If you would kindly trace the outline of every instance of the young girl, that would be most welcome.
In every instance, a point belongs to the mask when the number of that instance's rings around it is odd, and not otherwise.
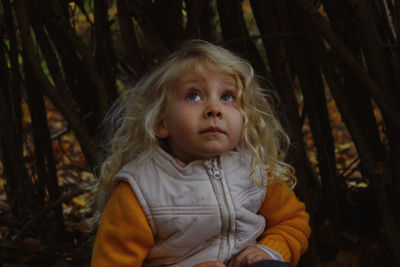
[[[310,231],[307,214],[303,205],[289,188],[294,186],[295,180],[292,167],[282,161],[284,148],[288,146],[288,138],[272,112],[265,90],[260,88],[249,63],[221,47],[197,40],[188,43],[170,56],[151,73],[142,79],[121,101],[110,115],[110,120],[114,123],[109,154],[101,167],[101,178],[96,188],[99,225],[92,257],[92,266],[250,266],[284,266],[297,263],[301,254],[307,249]]]

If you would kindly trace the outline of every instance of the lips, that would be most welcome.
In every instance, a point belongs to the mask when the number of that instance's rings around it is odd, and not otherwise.
[[[210,127],[209,127],[201,131],[200,133],[205,134],[223,134],[226,132],[224,131],[218,127],[212,127],[214,126]]]

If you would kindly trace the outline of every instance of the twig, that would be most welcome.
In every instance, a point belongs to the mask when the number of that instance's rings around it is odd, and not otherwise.
[[[54,140],[59,138],[71,130],[69,126],[70,125],[66,125],[68,126],[62,129],[58,132],[55,134],[51,136],[51,140]],[[93,115],[93,112],[89,112],[82,117],[82,121],[85,121]]]
[[[344,167],[345,168],[342,168],[341,176],[346,177],[348,176],[344,176],[345,172],[349,170],[352,166],[360,160],[360,157],[358,157],[354,159],[349,165]]]
[[[68,127],[66,127],[64,128],[55,134],[51,136],[51,140],[59,139],[59,138],[65,134],[70,131],[70,128]]]

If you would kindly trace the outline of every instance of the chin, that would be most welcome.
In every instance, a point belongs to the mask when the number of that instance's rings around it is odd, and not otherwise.
[[[226,150],[209,150],[207,151],[206,151],[202,154],[206,156],[203,158],[207,158],[209,159],[220,155],[228,151]]]

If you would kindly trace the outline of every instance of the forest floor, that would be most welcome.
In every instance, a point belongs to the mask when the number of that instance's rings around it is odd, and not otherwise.
[[[95,235],[87,231],[86,222],[92,215],[91,202],[93,197],[88,188],[95,183],[92,172],[86,168],[86,163],[75,137],[67,128],[65,121],[48,103],[48,118],[50,130],[53,140],[54,155],[57,161],[57,167],[59,183],[64,201],[62,205],[66,230],[63,239],[53,246],[46,246],[40,242],[39,233],[30,232],[29,228],[32,222],[18,222],[13,220],[10,214],[6,198],[4,179],[1,179],[2,171],[2,166],[0,161],[0,266],[8,267],[15,266],[89,266],[91,249]],[[362,177],[357,168],[357,152],[335,106],[334,102],[329,99],[328,106],[335,143],[336,156],[338,173],[343,179],[345,186],[346,196],[343,200],[343,211],[346,231],[336,232],[329,220],[325,220],[318,229],[313,229],[314,236],[318,242],[319,246],[308,251],[298,266],[310,266],[310,261],[315,260],[315,255],[321,262],[320,266],[333,267],[360,267],[365,266],[372,267],[384,265],[391,266],[390,256],[379,230],[379,216],[375,211],[373,202],[368,187],[368,181]],[[304,128],[304,134],[309,156],[314,166],[318,164],[311,132],[306,121]],[[27,130],[26,138],[27,144],[24,152],[27,159],[33,158],[33,148],[29,144],[31,138]],[[25,129],[29,128],[30,120],[28,108],[23,106]],[[46,219],[44,215],[35,218],[37,222]],[[379,112],[376,117],[379,121]]]

